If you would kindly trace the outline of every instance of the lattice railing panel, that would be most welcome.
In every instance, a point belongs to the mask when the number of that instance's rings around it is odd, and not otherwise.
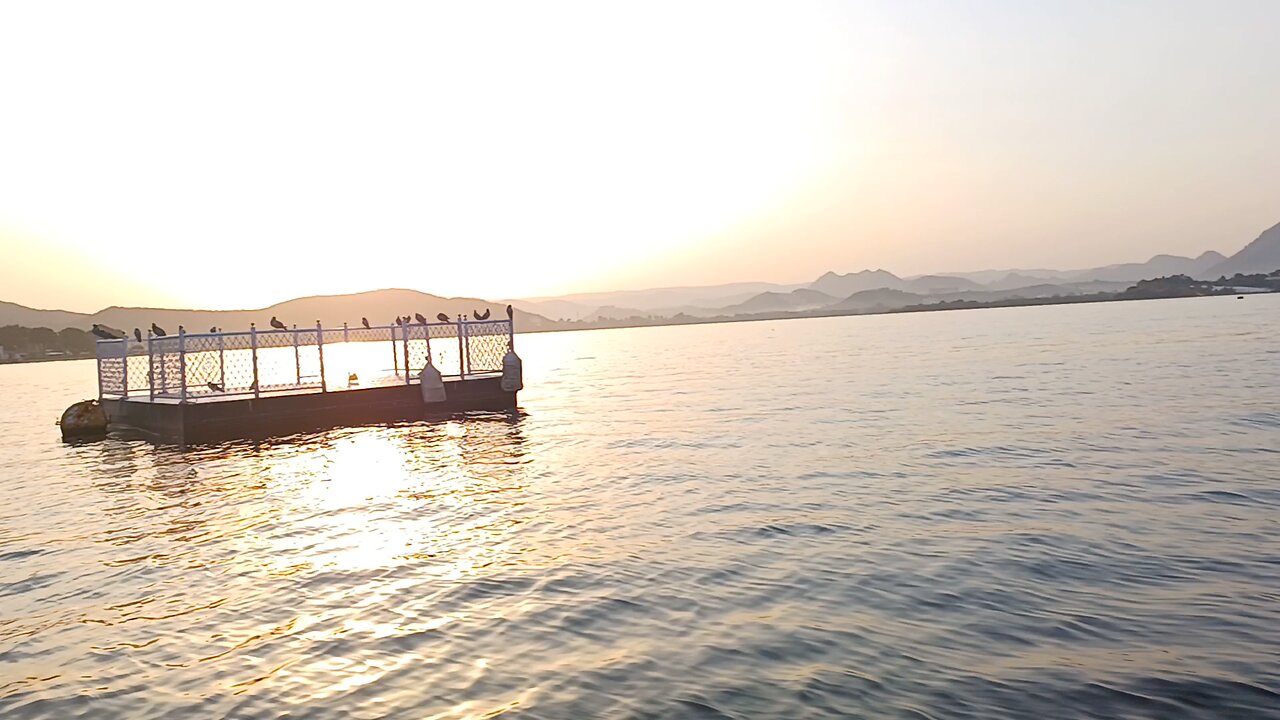
[[[150,337],[142,341],[103,341],[98,344],[99,373],[104,395],[156,396],[193,399],[323,387],[330,390],[390,385],[416,381],[417,373],[430,361],[444,376],[460,376],[465,356],[467,373],[499,371],[509,341],[510,323],[505,321],[417,324],[376,327],[310,328]]]

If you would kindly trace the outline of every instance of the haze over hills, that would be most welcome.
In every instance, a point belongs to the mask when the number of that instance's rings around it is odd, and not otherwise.
[[[32,309],[10,303],[0,304],[0,326],[13,324],[57,330],[67,327],[88,328],[97,323],[129,331],[136,327],[145,330],[153,321],[172,334],[182,324],[191,332],[204,332],[214,325],[229,331],[248,329],[251,322],[264,329],[273,315],[289,326],[296,325],[300,328],[313,327],[318,319],[326,327],[340,327],[345,322],[354,327],[360,326],[362,317],[367,317],[374,326],[392,324],[396,317],[419,312],[432,319],[441,311],[451,317],[489,309],[494,318],[505,317],[505,304],[470,298],[445,298],[410,289],[386,289],[346,295],[317,296],[291,300],[256,310],[217,311],[180,309],[110,307],[93,314],[86,314]],[[556,325],[544,317],[516,309],[517,328],[529,331],[546,330]]]
[[[1177,275],[1207,280],[1238,274],[1267,274],[1280,268],[1280,224],[1269,229],[1230,258],[1210,250],[1195,258],[1160,254],[1142,263],[1124,263],[1083,270],[995,270],[902,278],[884,269],[845,273],[827,272],[806,285],[747,282],[702,287],[691,286],[580,294],[509,301],[517,308],[517,329],[525,332],[581,327],[581,322],[602,322],[686,317],[704,318],[814,311],[844,312],[885,310],[939,302],[986,302],[1121,292],[1138,281]],[[506,301],[489,301],[473,298],[446,298],[414,290],[391,289],[352,294],[299,298],[256,310],[221,311],[111,307],[92,314],[35,309],[0,301],[0,324],[57,329],[72,327],[86,329],[96,322],[128,331],[155,322],[174,332],[180,324],[195,332],[215,326],[231,330],[248,328],[250,321],[264,327],[273,314],[287,324],[310,328],[318,318],[326,327],[355,326],[366,316],[377,326],[392,322],[397,315],[469,314],[487,308],[499,318],[505,311]]]

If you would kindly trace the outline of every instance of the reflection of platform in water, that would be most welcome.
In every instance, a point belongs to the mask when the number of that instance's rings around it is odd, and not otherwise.
[[[461,318],[456,322],[362,328],[326,329],[322,327],[227,333],[218,332],[97,342],[99,395],[112,429],[137,431],[155,441],[195,443],[286,434],[321,427],[400,421],[466,410],[501,410],[515,407],[515,391],[502,390],[507,353],[514,349],[512,320],[470,321]],[[434,367],[443,382],[444,399],[426,403],[416,372],[405,372],[406,368]]]

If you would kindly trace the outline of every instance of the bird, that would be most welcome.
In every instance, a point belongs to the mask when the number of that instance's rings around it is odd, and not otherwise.
[[[181,335],[185,334],[185,328],[181,325],[179,325],[178,333]]]
[[[438,313],[436,317],[441,322],[449,322],[449,316],[444,313]]]
[[[224,386],[220,384],[212,382],[208,382],[207,385],[209,388],[215,392],[219,392],[219,393],[224,391]]]
[[[407,325],[411,324],[411,320],[410,316],[407,315],[403,317],[403,322],[406,326]]]
[[[167,334],[163,329],[153,322],[151,327],[151,331],[153,335],[160,337],[165,337]]]
[[[361,319],[363,327],[366,329],[371,329],[371,326],[367,318],[368,317],[362,317]]]
[[[425,325],[428,323],[427,318],[420,313],[415,313],[414,316],[415,320],[420,324]]]
[[[349,374],[348,378],[348,382],[349,386],[357,385],[359,381],[358,375],[354,372]]]
[[[133,332],[135,338],[138,342],[142,342],[143,340],[140,328],[135,328]]]
[[[395,324],[399,326],[404,324],[403,323],[403,318],[402,318],[398,316],[395,320]]]
[[[284,323],[280,321],[273,315],[270,321],[270,325],[274,328],[278,330],[286,330],[287,328]]]
[[[513,319],[514,313],[514,309],[512,305],[508,304],[506,308],[507,315],[509,319]]]
[[[475,319],[481,321],[489,319],[491,312],[489,308],[486,308],[482,313],[478,311],[473,311],[473,315]]]
[[[94,324],[91,330],[92,334],[99,338],[109,340],[118,340],[123,339],[127,336],[123,331],[117,330],[104,325]]]
[[[217,333],[219,329],[215,326],[214,326],[210,328],[209,333]]]

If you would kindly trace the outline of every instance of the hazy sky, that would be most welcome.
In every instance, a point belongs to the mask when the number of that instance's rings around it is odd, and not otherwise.
[[[1229,254],[1280,219],[1280,2],[894,2],[392,3],[2,2],[0,27],[0,300],[89,311],[114,303],[250,308],[301,295],[408,286],[437,294],[503,297],[743,280],[802,281],[826,271],[884,267],[901,274],[996,267],[1080,267],[1216,249]]]

